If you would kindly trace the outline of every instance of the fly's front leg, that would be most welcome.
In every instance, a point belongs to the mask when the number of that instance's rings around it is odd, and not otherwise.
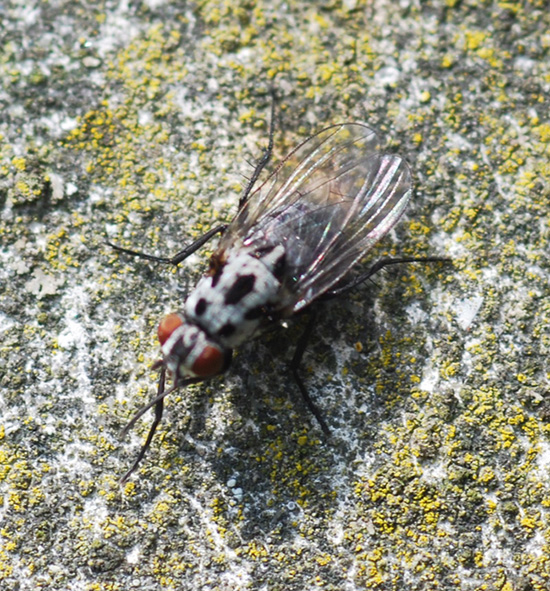
[[[158,425],[162,419],[164,403],[164,398],[160,396],[155,405],[155,417],[148,434],[145,442],[132,466],[120,480],[121,485],[125,483],[136,469],[148,450]],[[157,396],[158,397],[165,393],[165,386],[166,368],[163,366],[160,373]],[[123,432],[125,432],[133,422],[131,422]]]
[[[299,367],[313,330],[316,318],[316,313],[310,311],[310,317],[306,326],[299,340],[292,360],[289,367],[301,393],[304,401],[311,412],[315,416],[325,435],[330,435],[329,427],[323,418],[320,411],[311,399],[303,381],[298,372]]]
[[[106,240],[106,244],[117,251],[125,253],[135,257],[160,263],[177,265],[199,249],[217,234],[223,234],[227,227],[227,225],[223,224],[212,229],[172,257],[159,257],[138,251],[136,251],[118,246]]]
[[[419,258],[409,257],[403,258],[386,258],[378,261],[369,269],[364,273],[360,275],[346,284],[326,292],[322,297],[322,299],[331,299],[338,296],[343,295],[367,280],[384,268],[395,264],[404,263],[412,263],[451,262],[451,258],[435,257],[421,257]]]

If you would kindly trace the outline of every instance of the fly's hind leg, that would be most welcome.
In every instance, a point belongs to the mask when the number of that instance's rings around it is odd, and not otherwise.
[[[331,299],[338,296],[343,295],[367,280],[384,268],[395,264],[406,263],[414,263],[451,262],[451,258],[435,257],[406,257],[402,258],[386,258],[378,261],[364,273],[361,274],[347,283],[326,292],[320,299]]]
[[[310,312],[310,317],[306,326],[299,340],[292,360],[289,367],[296,383],[308,408],[315,417],[326,436],[330,435],[330,431],[328,426],[321,414],[319,409],[312,400],[298,371],[299,367],[313,330],[316,318],[315,312]]]
[[[106,244],[115,250],[135,257],[160,263],[177,265],[199,249],[217,234],[223,234],[227,227],[224,223],[212,229],[172,257],[159,257],[138,251],[136,251],[118,246],[106,240]]]

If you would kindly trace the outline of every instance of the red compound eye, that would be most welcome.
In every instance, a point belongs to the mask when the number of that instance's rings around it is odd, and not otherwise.
[[[199,377],[209,377],[218,374],[224,369],[225,363],[225,355],[217,348],[210,346],[205,346],[201,353],[196,359],[191,369],[194,374]]]
[[[181,318],[178,314],[172,313],[164,317],[159,324],[158,330],[157,332],[159,341],[162,347],[166,340],[170,337],[174,330],[181,326],[183,322]]]

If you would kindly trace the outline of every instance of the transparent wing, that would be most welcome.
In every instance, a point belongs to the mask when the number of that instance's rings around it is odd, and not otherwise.
[[[282,244],[286,251],[285,270],[280,310],[290,314],[306,306],[340,280],[357,261],[383,236],[390,230],[400,217],[411,195],[411,176],[407,165],[400,157],[380,153],[376,136],[372,130],[361,124],[351,123],[329,127],[303,142],[280,163],[270,177],[253,193],[227,229],[220,242],[220,250],[229,250],[237,244],[252,248],[264,249]]]

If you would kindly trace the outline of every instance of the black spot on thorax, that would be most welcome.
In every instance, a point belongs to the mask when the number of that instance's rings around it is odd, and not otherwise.
[[[225,304],[230,305],[234,305],[241,301],[241,300],[253,290],[256,280],[256,276],[252,274],[244,275],[238,277],[225,296]]]
[[[195,313],[198,317],[199,316],[203,315],[206,310],[208,306],[208,302],[203,298],[200,298],[197,303],[195,307]]]
[[[280,281],[283,277],[285,272],[286,266],[286,255],[284,252],[276,261],[272,271],[275,278]]]
[[[235,332],[236,328],[232,323],[227,323],[221,327],[217,332],[218,336],[224,337],[228,337],[232,335]]]

